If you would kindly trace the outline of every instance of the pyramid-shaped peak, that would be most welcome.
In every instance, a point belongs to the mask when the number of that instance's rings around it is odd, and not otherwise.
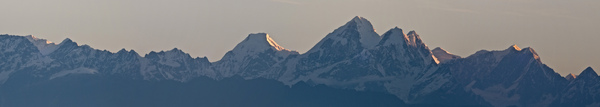
[[[240,45],[253,46],[251,47],[262,48],[272,48],[276,50],[284,50],[284,48],[280,46],[271,38],[270,37],[267,33],[252,33],[254,34],[249,34],[247,38],[236,46],[236,48]]]
[[[365,22],[366,22],[370,24],[370,22],[366,19],[363,17],[359,16],[355,16],[352,20],[352,21],[357,22],[362,22],[360,23]]]
[[[252,33],[247,36],[244,40],[236,45],[233,50],[232,50],[228,52],[222,57],[220,61],[234,60],[241,61],[246,59],[246,57],[253,57],[257,56],[262,53],[268,51],[275,51],[276,55],[280,56],[281,57],[287,57],[287,55],[294,54],[298,54],[298,52],[294,51],[288,50],[279,45],[266,33]]]
[[[379,40],[379,45],[383,45],[400,44],[405,44],[407,40],[406,40],[407,38],[405,34],[404,35],[403,30],[397,27],[396,27],[389,30],[382,35],[383,36],[381,40],[380,42]]]
[[[564,77],[568,80],[574,80],[576,77],[574,74],[570,73]]]
[[[70,38],[68,38],[64,39],[61,43],[58,44],[59,47],[63,47],[68,46],[66,47],[74,46],[78,46],[78,44],[77,43],[72,41]]]
[[[598,77],[598,74],[590,67],[588,67],[578,75],[578,78],[587,78],[591,77],[594,78]]]
[[[512,50],[521,51],[521,48],[519,47],[515,44],[511,45],[507,50]]]
[[[350,26],[350,28],[356,28],[360,30],[361,29],[363,29],[369,31],[373,31],[373,32],[375,31],[370,21],[369,21],[365,18],[358,16],[354,17],[351,21],[347,22],[344,26]]]
[[[341,43],[338,45],[344,45],[350,48],[359,50],[366,48],[371,48],[378,44],[381,39],[380,35],[375,32],[375,30],[369,21],[362,17],[357,16],[352,19],[342,26],[339,27],[319,41],[316,45],[311,48],[307,53],[311,53],[316,52],[320,50],[332,50],[330,49],[324,49],[332,46],[323,46],[331,43]]]
[[[332,33],[341,33],[346,31],[347,30],[352,30],[357,31],[360,35],[360,41],[362,45],[362,47],[371,47],[377,44],[381,38],[376,32],[371,22],[364,18],[364,17],[357,16],[352,19],[352,20],[348,22],[343,26],[337,29]]]
[[[70,38],[66,38],[59,44],[68,43],[73,43],[73,42]]]

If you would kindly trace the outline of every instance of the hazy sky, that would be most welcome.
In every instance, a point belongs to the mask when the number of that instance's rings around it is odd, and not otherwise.
[[[0,34],[32,35],[58,43],[67,37],[80,44],[87,44],[94,48],[116,52],[122,48],[135,50],[142,56],[151,51],[171,50],[176,47],[196,57],[207,56],[210,61],[217,61],[250,33],[264,32],[269,34],[278,44],[286,48],[304,53],[313,46],[326,35],[356,16],[361,16],[371,21],[379,35],[396,26],[406,30],[415,30],[430,48],[441,47],[452,53],[465,57],[483,49],[490,50],[504,50],[514,43],[521,47],[534,47],[544,63],[563,75],[570,73],[578,74],[588,66],[600,71],[600,0],[595,0],[0,0]]]

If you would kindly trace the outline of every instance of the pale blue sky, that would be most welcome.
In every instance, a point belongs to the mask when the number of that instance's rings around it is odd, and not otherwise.
[[[396,26],[406,30],[415,30],[430,48],[441,47],[455,54],[465,57],[479,50],[504,50],[514,43],[521,47],[533,47],[539,54],[543,62],[563,75],[570,73],[578,74],[586,67],[591,66],[596,69],[600,69],[600,13],[600,1],[595,0],[430,0],[2,0],[0,8],[0,34],[32,35],[52,41],[59,42],[68,37],[80,44],[87,44],[97,49],[104,49],[115,52],[122,48],[135,50],[143,55],[151,51],[169,50],[176,47],[196,57],[207,56],[211,62],[219,59],[250,33],[266,32],[281,46],[304,53],[326,35],[356,16],[361,16],[371,21],[379,35]]]

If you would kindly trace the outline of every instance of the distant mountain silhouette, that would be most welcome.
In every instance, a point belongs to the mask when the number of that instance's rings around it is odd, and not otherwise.
[[[32,36],[0,35],[0,107],[14,107],[47,106],[51,107],[136,106],[258,106],[297,106],[304,107],[309,106],[342,107],[355,106],[359,107],[370,106],[552,106],[600,106],[600,76],[591,68],[586,68],[581,74],[563,77],[542,62],[537,53],[531,48],[523,48],[513,45],[506,49],[492,51],[482,50],[466,57],[453,55],[439,47],[431,50],[414,30],[406,33],[400,28],[392,28],[381,35],[377,34],[368,20],[357,16],[326,36],[307,52],[302,54],[281,47],[266,33],[251,34],[223,56],[219,61],[209,62],[207,58],[193,57],[177,48],[167,51],[151,52],[142,56],[133,50],[121,50],[115,53],[104,50],[95,49],[87,45],[81,45],[67,38],[58,44]]]

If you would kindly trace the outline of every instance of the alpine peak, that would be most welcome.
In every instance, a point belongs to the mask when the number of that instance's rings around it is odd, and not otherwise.
[[[539,56],[536,51],[532,48],[531,47],[528,47],[521,49],[522,50],[526,52],[526,53],[530,53],[536,60],[540,60]]]
[[[66,38],[60,43],[58,44],[70,43],[74,43],[70,38]]]
[[[588,67],[580,73],[577,77],[580,78],[597,78],[598,76],[598,74],[590,67]]]
[[[521,51],[521,48],[520,48],[515,44],[511,45],[507,50],[512,50]]]
[[[397,43],[404,44],[407,40],[408,42],[407,37],[403,32],[403,30],[397,27],[396,27],[389,30],[382,35],[383,36],[382,39],[379,44],[382,45],[388,45]]]
[[[406,37],[409,39],[407,39],[409,42],[409,44],[414,45],[423,44],[421,38],[420,40],[420,36],[413,30],[409,32]]]
[[[25,36],[29,41],[35,45],[42,55],[47,55],[57,49],[58,45],[54,43],[45,39],[41,39],[36,37],[32,35],[27,35],[29,36]]]
[[[436,48],[432,50],[433,55],[441,62],[445,62],[453,59],[461,58],[460,56],[456,55],[454,55],[439,47],[436,47]]]
[[[62,47],[75,47],[80,46],[75,42],[70,39],[71,38],[67,38],[65,39],[60,43],[57,45],[57,48]]]
[[[568,80],[574,80],[576,77],[574,74],[570,73],[564,77]]]
[[[358,23],[365,23],[366,25],[366,23],[370,24],[370,22],[366,19],[360,16],[356,16],[351,20]]]
[[[38,38],[32,35],[27,35],[29,36],[25,36],[26,38],[32,42],[34,42],[35,45],[36,42],[40,42],[46,44],[56,44],[52,42],[45,39]]]
[[[376,32],[371,23],[366,19],[362,17],[358,16],[357,16],[352,19],[352,20],[348,22],[343,26],[337,29],[332,33],[334,33],[338,32],[341,33],[348,29],[357,30],[360,35],[360,41],[362,45],[362,47],[369,48],[367,47],[371,47],[377,44],[381,38]]]
[[[264,50],[270,48],[271,48],[278,51],[284,50],[286,49],[280,46],[266,33],[252,33],[254,34],[249,34],[245,39],[236,46],[233,50],[237,50],[246,49],[252,48],[252,50],[261,51],[259,50]]]
[[[294,51],[288,50],[280,46],[272,39],[271,39],[269,35],[265,33],[252,33],[254,34],[249,34],[244,40],[236,45],[234,49],[226,53],[221,60],[233,58],[234,59],[239,60],[246,56],[253,56],[253,55],[261,53],[271,49],[272,50],[277,52],[279,56],[286,56],[292,54],[298,54],[298,52]]]

